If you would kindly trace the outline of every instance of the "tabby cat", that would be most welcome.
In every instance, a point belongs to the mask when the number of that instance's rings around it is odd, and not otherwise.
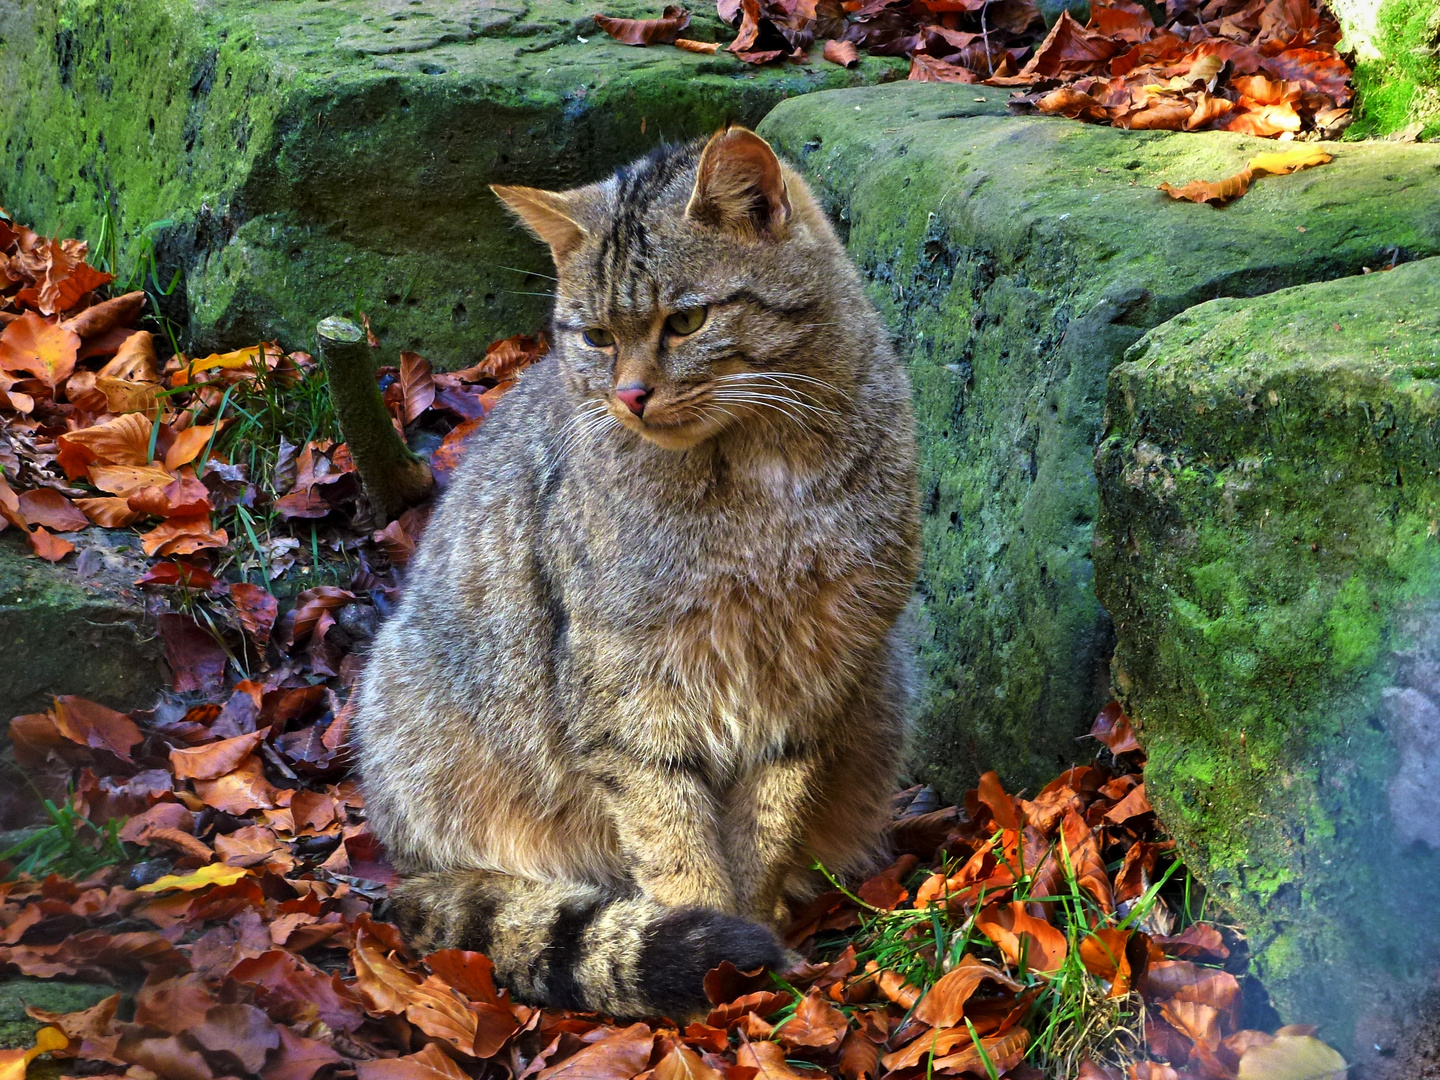
[[[551,355],[526,372],[480,427],[410,566],[403,604],[377,637],[361,688],[356,732],[370,821],[404,876],[392,899],[397,920],[417,947],[484,950],[500,978],[521,1000],[624,1015],[691,1016],[704,1002],[702,975],[724,959],[743,969],[782,963],[787,903],[814,893],[814,860],[839,875],[868,871],[883,855],[888,802],[904,741],[910,672],[900,624],[919,562],[916,457],[908,381],[841,245],[805,184],[755,133],[733,126],[704,142],[663,148],[598,184],[562,192],[498,186],[494,191],[552,251],[558,275]]]

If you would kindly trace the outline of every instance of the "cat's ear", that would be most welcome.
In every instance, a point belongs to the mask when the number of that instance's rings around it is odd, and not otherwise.
[[[690,219],[736,232],[746,236],[783,235],[791,210],[781,163],[769,145],[751,130],[736,126],[719,132],[711,138],[701,155],[694,188],[685,213]]]
[[[527,187],[500,185],[491,185],[491,189],[526,226],[530,231],[549,246],[557,262],[580,246],[588,233],[579,220],[580,215],[571,193],[546,191]]]

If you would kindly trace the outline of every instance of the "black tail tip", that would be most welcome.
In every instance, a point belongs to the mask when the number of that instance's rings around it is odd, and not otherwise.
[[[786,956],[782,945],[769,927],[711,909],[687,908],[674,910],[649,928],[638,962],[637,978],[655,1011],[678,1017],[696,1012],[708,1005],[702,981],[707,972],[727,960],[742,972],[762,967],[780,969]]]

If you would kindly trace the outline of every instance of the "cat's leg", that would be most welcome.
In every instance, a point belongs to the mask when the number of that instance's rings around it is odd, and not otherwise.
[[[613,747],[589,754],[583,770],[594,782],[612,823],[625,865],[642,891],[649,897],[671,907],[700,906],[740,914],[720,835],[720,821],[715,799],[700,767],[670,758],[656,759],[638,750]]]
[[[803,842],[807,824],[813,815],[816,791],[825,773],[825,760],[816,752],[798,749],[756,766],[732,791],[728,797],[725,834],[727,854],[736,888],[737,912],[776,927],[784,921],[783,891],[787,879],[804,857]]]
[[[903,753],[909,705],[908,655],[898,632],[894,631],[869,669],[874,676],[857,687],[832,714],[813,729],[812,743],[796,738],[779,754],[755,768],[734,790],[727,802],[726,844],[738,890],[739,912],[781,927],[787,917],[787,898],[796,898],[796,886],[815,876],[808,869],[816,859],[835,877],[853,877],[883,867],[890,816],[890,801]]]

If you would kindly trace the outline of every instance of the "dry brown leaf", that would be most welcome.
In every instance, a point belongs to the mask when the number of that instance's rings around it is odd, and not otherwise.
[[[1252,1046],[1244,1051],[1239,1062],[1238,1080],[1344,1080],[1349,1067],[1343,1057],[1331,1047],[1312,1036],[1278,1035],[1270,1044]]]
[[[608,35],[623,44],[639,46],[674,43],[681,33],[690,25],[690,13],[682,7],[675,5],[666,5],[660,18],[644,19],[613,18],[597,13],[594,17],[597,26]]]

